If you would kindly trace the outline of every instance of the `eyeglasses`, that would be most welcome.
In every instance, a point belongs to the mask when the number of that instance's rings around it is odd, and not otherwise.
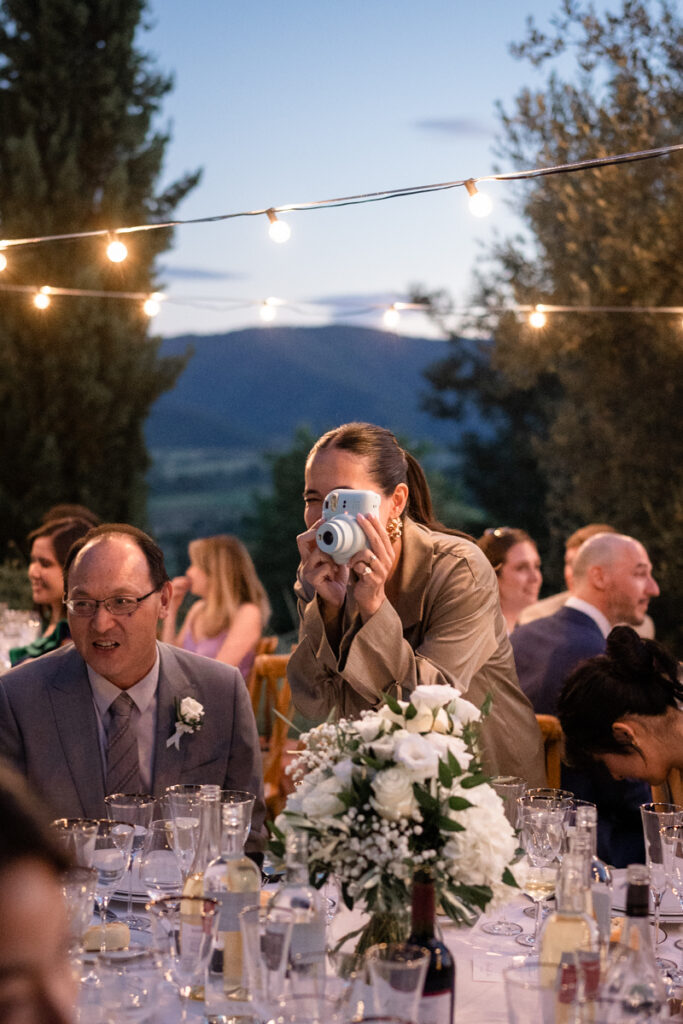
[[[67,608],[75,617],[93,617],[99,605],[103,605],[108,612],[115,616],[131,615],[137,608],[139,604],[161,588],[157,587],[148,593],[140,597],[136,597],[125,595],[115,596],[100,600],[85,598],[74,598],[64,601]]]

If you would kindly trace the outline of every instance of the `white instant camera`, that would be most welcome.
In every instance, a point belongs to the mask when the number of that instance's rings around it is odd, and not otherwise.
[[[379,515],[381,497],[374,492],[367,490],[337,489],[329,493],[325,498],[323,504],[322,517],[324,521],[317,530],[316,541],[320,550],[329,555],[339,565],[345,564],[357,553],[368,546],[367,537],[356,521],[356,516],[360,513],[364,515],[371,513]]]

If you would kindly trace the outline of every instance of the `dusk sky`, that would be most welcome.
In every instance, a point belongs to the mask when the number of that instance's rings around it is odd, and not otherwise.
[[[229,0],[151,0],[152,31],[140,35],[139,44],[154,56],[158,68],[175,76],[175,88],[164,104],[165,121],[172,127],[165,181],[201,166],[204,180],[177,211],[178,218],[190,218],[473,177],[493,172],[497,98],[509,107],[522,86],[536,87],[546,76],[508,54],[509,42],[523,38],[526,16],[532,13],[543,27],[557,5],[543,0],[480,0],[476,4],[453,0],[426,0],[419,5],[401,0],[305,0],[236,2]],[[472,272],[485,244],[520,225],[505,202],[513,197],[510,186],[493,182],[487,189],[496,206],[489,219],[475,219],[469,212],[464,188],[352,207],[287,214],[292,239],[281,246],[270,241],[266,216],[177,228],[174,247],[161,260],[163,287],[168,299],[154,325],[162,334],[215,333],[260,324],[258,303],[272,296],[300,305],[297,310],[279,309],[277,323],[323,324],[348,309],[405,299],[412,284],[448,289],[459,303],[467,301]],[[401,332],[428,334],[428,322],[420,313],[403,315]],[[381,326],[380,312],[350,322]]]

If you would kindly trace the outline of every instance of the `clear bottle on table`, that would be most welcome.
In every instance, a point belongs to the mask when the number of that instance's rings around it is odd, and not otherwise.
[[[204,872],[210,863],[220,856],[221,848],[221,788],[216,785],[204,785],[199,798],[199,835],[196,851],[187,877],[184,884],[182,894],[189,897],[204,896]]]
[[[419,1024],[451,1024],[454,1018],[455,982],[456,974],[454,960],[448,948],[436,934],[435,918],[436,910],[434,881],[426,872],[416,872],[413,879],[411,910],[411,930],[408,943],[426,948],[431,955],[425,979],[419,1012]]]
[[[626,1019],[634,1024],[658,1019],[667,1001],[666,987],[660,971],[656,965],[650,933],[649,912],[649,872],[647,866],[637,864],[628,866],[627,876],[626,918],[620,941],[608,966],[602,993],[609,1002],[607,1021],[616,1023]]]
[[[247,998],[243,988],[243,959],[242,940],[239,921],[239,912],[247,906],[258,904],[261,880],[260,871],[254,862],[244,854],[245,822],[245,813],[250,813],[250,808],[245,809],[245,804],[224,804],[221,811],[222,815],[221,852],[219,856],[210,862],[203,873],[204,895],[216,898],[219,903],[219,915],[218,936],[208,972],[207,985],[214,991],[222,986],[222,990],[226,997],[237,1000]]]
[[[587,864],[584,856],[571,852],[564,855],[556,891],[556,910],[549,914],[542,927],[540,939],[540,959],[542,963],[556,967],[561,963],[563,954],[577,954],[581,952],[597,952],[599,941],[597,925],[592,915],[588,910],[590,895]]]
[[[285,880],[271,898],[271,906],[287,909],[293,912],[293,924],[290,951],[290,978],[294,967],[299,980],[303,980],[312,974],[317,976],[324,968],[326,917],[321,894],[309,881],[308,858],[308,834],[301,830],[292,830],[287,834],[285,849]]]

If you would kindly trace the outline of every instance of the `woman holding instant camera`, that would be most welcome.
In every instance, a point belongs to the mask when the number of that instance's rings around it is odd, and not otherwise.
[[[531,706],[517,684],[513,657],[499,603],[496,577],[488,560],[470,539],[435,522],[429,489],[421,467],[388,430],[367,423],[350,423],[322,435],[308,455],[305,477],[305,531],[297,538],[301,559],[296,587],[300,621],[299,643],[289,660],[288,675],[296,708],[309,719],[323,720],[332,709],[341,717],[357,717],[360,711],[377,705],[385,691],[404,698],[419,684],[450,684],[479,707],[490,692],[494,704],[481,732],[484,767],[491,774],[513,774],[533,785],[545,784],[542,742]],[[332,494],[340,489],[373,493],[364,495]],[[348,524],[352,518],[363,533]]]

